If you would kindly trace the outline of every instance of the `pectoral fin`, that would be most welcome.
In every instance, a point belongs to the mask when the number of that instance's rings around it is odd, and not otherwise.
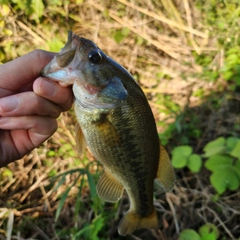
[[[121,183],[106,169],[105,168],[101,175],[97,185],[96,187],[97,191],[99,197],[104,200],[110,202],[116,202],[121,198],[124,189]]]
[[[99,120],[95,122],[95,127],[97,127],[97,131],[101,134],[102,138],[102,141],[104,141],[104,144],[109,147],[117,147],[121,144],[120,137],[117,131],[113,125],[109,120],[107,115],[102,114]]]
[[[76,136],[76,144],[78,152],[80,156],[82,155],[87,146],[83,133],[79,124],[76,124],[75,128]]]
[[[160,146],[160,159],[159,163],[158,168],[156,179],[159,183],[160,187],[165,191],[169,191],[173,188],[175,179],[175,176],[173,168],[168,154],[164,147],[161,144]]]

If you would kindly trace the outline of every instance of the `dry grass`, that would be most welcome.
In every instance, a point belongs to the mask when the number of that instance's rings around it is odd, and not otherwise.
[[[224,50],[216,48],[216,39],[210,35],[208,26],[204,26],[204,21],[193,0],[175,1],[168,0],[154,1],[145,0],[141,1],[112,0],[104,1],[85,0],[79,7],[73,2],[63,7],[51,7],[44,9],[44,24],[35,25],[20,12],[16,15],[11,14],[5,19],[7,27],[14,33],[9,37],[0,35],[0,47],[10,40],[14,42],[13,51],[9,59],[25,53],[35,48],[49,49],[48,42],[55,38],[60,38],[65,41],[67,37],[67,30],[71,28],[80,35],[93,40],[100,48],[130,71],[136,77],[149,99],[157,122],[161,121],[170,122],[175,120],[168,117],[171,110],[160,102],[162,96],[170,96],[173,102],[178,103],[183,111],[190,108],[198,115],[201,122],[200,127],[204,132],[202,138],[194,142],[194,147],[198,153],[206,143],[218,136],[229,132],[233,124],[239,124],[239,116],[233,111],[223,134],[214,123],[222,124],[226,123],[225,114],[229,114],[229,103],[227,99],[217,112],[205,106],[209,105],[203,102],[203,98],[196,97],[192,93],[199,89],[203,89],[206,96],[226,81],[219,79],[216,83],[204,81],[198,77],[202,70],[202,66],[198,65],[193,57],[193,52],[200,54],[204,53],[215,56],[209,68],[217,69],[223,66]],[[63,230],[74,227],[75,205],[81,179],[71,189],[58,222],[53,221],[59,201],[59,198],[74,181],[76,174],[67,175],[64,183],[55,191],[58,181],[52,182],[51,175],[63,173],[71,168],[86,167],[87,161],[82,161],[77,164],[79,158],[75,149],[74,132],[75,116],[70,112],[62,115],[59,119],[59,130],[46,142],[42,146],[20,160],[10,164],[5,168],[0,169],[0,239],[71,239],[58,237],[57,232],[60,228]],[[177,171],[178,180],[173,191],[165,196],[156,196],[155,205],[159,214],[160,226],[159,231],[141,231],[125,239],[177,239],[178,234],[184,229],[189,228],[197,229],[205,223],[210,222],[215,224],[219,228],[220,234],[228,239],[236,239],[240,234],[239,220],[240,222],[239,193],[228,193],[219,200],[214,202],[215,194],[208,180],[209,173],[203,170],[200,174],[194,175],[187,171]],[[79,213],[79,218],[89,222],[93,219],[94,214],[91,208],[91,201],[88,185],[84,184],[81,190],[82,209]],[[106,239],[119,239],[116,233],[116,225],[122,214],[128,207],[127,198],[124,197],[115,216],[105,228],[112,231],[105,234]],[[115,32],[124,28],[129,28],[129,33],[119,44],[113,39]],[[95,174],[99,170],[96,166],[90,165],[89,171]],[[103,209],[112,211],[113,207],[106,204]],[[94,159],[88,151],[87,157],[91,163]],[[78,221],[79,230],[84,225],[84,221]],[[49,157],[50,150],[56,153],[53,157]],[[52,14],[59,11],[59,18]],[[235,96],[235,100],[239,103],[239,96]],[[164,131],[160,126],[158,131]]]

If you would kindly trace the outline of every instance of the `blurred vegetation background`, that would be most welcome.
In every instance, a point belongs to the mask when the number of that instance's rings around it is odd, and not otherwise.
[[[0,0],[0,62],[4,63],[38,48],[58,52],[67,40],[67,31],[70,29],[81,36],[91,39],[104,51],[130,71],[143,89],[151,105],[156,121],[160,138],[170,153],[176,172],[176,186],[172,192],[165,194],[154,193],[154,202],[159,218],[159,230],[140,230],[126,237],[120,237],[117,233],[117,223],[129,207],[128,199],[126,194],[119,203],[113,204],[103,202],[97,197],[95,187],[101,168],[88,150],[82,160],[78,155],[75,146],[74,133],[75,117],[72,110],[59,117],[59,129],[50,139],[22,159],[0,170],[0,239],[90,239],[94,240],[107,239],[168,239],[193,240],[240,239],[240,207],[239,203],[240,167],[240,34],[240,4],[238,0],[115,0],[27,0]]]

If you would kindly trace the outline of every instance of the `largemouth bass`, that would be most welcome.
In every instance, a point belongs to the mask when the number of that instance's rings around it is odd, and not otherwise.
[[[158,221],[156,212],[153,203],[154,179],[158,180],[163,190],[167,191],[172,189],[174,182],[174,172],[168,154],[160,143],[153,114],[144,93],[129,72],[99,49],[92,41],[78,36],[69,31],[68,37],[68,41],[65,46],[43,70],[43,76],[47,77],[53,80],[73,85],[73,91],[75,98],[75,111],[79,125],[77,129],[77,145],[81,154],[84,145],[87,144],[94,155],[102,164],[104,168],[97,185],[97,192],[100,198],[106,201],[115,202],[120,199],[125,188],[130,201],[130,210],[125,214],[118,227],[119,234],[124,235],[129,234],[138,229],[143,228],[158,228]]]

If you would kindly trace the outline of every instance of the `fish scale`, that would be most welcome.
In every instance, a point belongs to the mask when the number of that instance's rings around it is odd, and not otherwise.
[[[174,182],[174,173],[170,160],[166,151],[160,143],[153,114],[146,98],[142,90],[133,78],[130,73],[119,64],[102,52],[94,43],[87,39],[79,37],[70,31],[67,44],[43,70],[43,76],[47,77],[55,81],[63,82],[66,84],[73,85],[73,91],[75,98],[75,111],[79,125],[77,128],[77,141],[78,149],[82,150],[82,146],[86,143],[98,161],[102,163],[104,169],[99,179],[97,186],[97,192],[100,198],[106,201],[117,202],[121,197],[125,188],[130,201],[130,208],[119,223],[118,230],[119,234],[124,235],[129,234],[138,229],[143,228],[158,228],[158,221],[156,212],[153,203],[153,198],[154,178],[158,181],[163,191],[167,191],[172,189]]]

